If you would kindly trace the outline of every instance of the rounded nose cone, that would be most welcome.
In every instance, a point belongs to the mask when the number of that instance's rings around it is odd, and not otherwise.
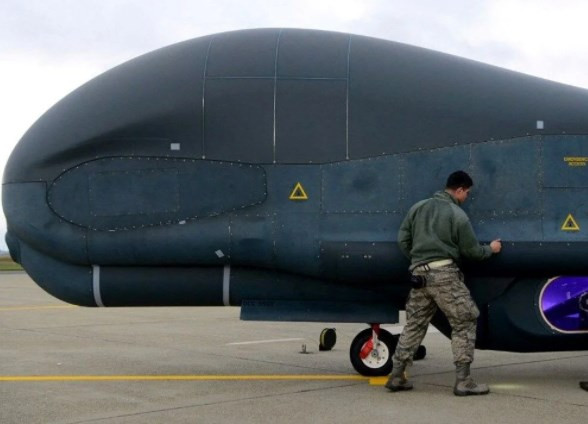
[[[52,107],[30,128],[17,145],[11,155],[4,172],[4,183],[23,181],[51,181],[64,171],[85,161],[100,157],[119,155],[150,154],[170,154],[170,142],[181,143],[183,156],[200,154],[202,126],[202,77],[208,42],[207,38],[203,37],[163,48],[139,57],[112,69],[90,81],[68,95]]]
[[[20,264],[21,263],[20,254],[20,247],[18,243],[18,240],[8,231],[5,236],[5,240],[11,257],[13,261]]]

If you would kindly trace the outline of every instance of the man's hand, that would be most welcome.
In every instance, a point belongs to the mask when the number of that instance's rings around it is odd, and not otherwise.
[[[500,252],[502,247],[501,241],[502,240],[498,239],[491,242],[490,245],[492,252],[495,254]]]

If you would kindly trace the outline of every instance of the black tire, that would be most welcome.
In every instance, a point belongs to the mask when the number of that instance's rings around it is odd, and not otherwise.
[[[368,328],[360,332],[353,340],[350,347],[350,360],[355,370],[360,374],[366,376],[384,376],[389,374],[392,370],[392,359],[396,346],[398,338],[387,331],[382,329],[380,330],[379,339],[382,356],[377,360],[369,357],[364,360],[360,358],[360,353],[364,345],[372,336],[372,329]]]
[[[336,336],[336,330],[333,328],[326,328],[322,330],[320,335],[319,350],[322,351],[330,351],[335,346],[337,337]]]
[[[414,360],[421,360],[425,358],[427,353],[426,347],[424,345],[420,345],[417,350],[413,357]]]

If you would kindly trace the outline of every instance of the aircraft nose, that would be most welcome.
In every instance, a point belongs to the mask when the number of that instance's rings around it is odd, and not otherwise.
[[[10,231],[7,231],[5,237],[5,241],[7,245],[11,259],[15,262],[20,264],[21,262],[19,245],[17,240],[12,234]]]

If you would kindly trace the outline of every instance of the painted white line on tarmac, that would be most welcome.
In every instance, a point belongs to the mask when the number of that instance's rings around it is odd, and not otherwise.
[[[303,338],[288,338],[286,339],[278,339],[264,340],[252,341],[240,342],[228,343],[226,344],[227,346],[232,345],[250,345],[254,344],[275,343],[284,342],[295,341],[299,341],[306,340]]]

